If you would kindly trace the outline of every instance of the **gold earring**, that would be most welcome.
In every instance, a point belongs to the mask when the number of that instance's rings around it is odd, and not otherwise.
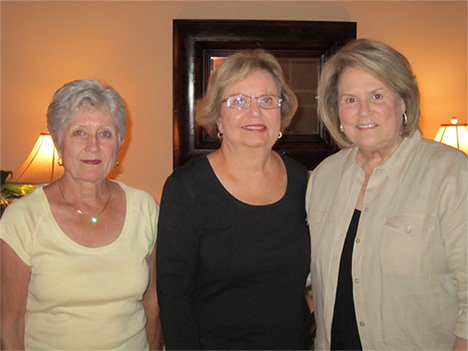
[[[118,160],[117,160],[115,164],[114,169],[118,167],[120,163]]]
[[[63,165],[63,161],[61,157],[59,157],[57,161],[58,165],[62,167]]]

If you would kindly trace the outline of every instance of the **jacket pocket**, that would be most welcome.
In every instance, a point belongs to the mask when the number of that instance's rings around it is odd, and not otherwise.
[[[434,243],[434,216],[425,214],[398,214],[389,217],[385,223],[381,246],[381,253],[382,267],[384,274],[394,274],[418,276],[431,274],[431,264],[432,250]]]

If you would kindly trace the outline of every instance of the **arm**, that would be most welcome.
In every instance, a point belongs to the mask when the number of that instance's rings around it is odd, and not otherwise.
[[[304,295],[309,309],[310,313],[314,313],[313,300],[311,292],[311,287],[310,285],[306,287],[304,291]]]
[[[198,240],[192,218],[194,210],[194,206],[186,186],[172,177],[169,177],[165,184],[161,200],[158,228],[158,234],[156,250],[157,289],[160,308],[161,322],[166,348],[170,350],[187,350],[200,349],[198,327],[192,311],[192,294],[195,278],[195,274],[198,251]]]
[[[161,327],[159,317],[159,309],[156,290],[156,250],[154,247],[153,251],[148,260],[150,269],[149,272],[149,285],[143,297],[143,304],[146,316],[146,329],[148,341],[151,350],[163,350],[163,340]]]
[[[460,311],[455,324],[454,334],[457,338],[453,348],[466,349],[466,340],[468,336],[468,323],[467,319],[468,299],[468,265],[466,248],[468,244],[468,226],[467,221],[468,205],[467,182],[468,158],[464,158],[464,162],[456,163],[456,167],[452,167],[452,172],[445,179],[442,196],[440,203],[440,228],[444,243],[445,253],[449,270],[451,275],[457,282],[457,294],[456,298]]]
[[[1,319],[2,331],[1,350],[25,350],[24,341],[25,317],[28,289],[31,273],[31,268],[22,261],[9,245],[0,239],[1,253],[1,285],[2,289],[1,300]]]

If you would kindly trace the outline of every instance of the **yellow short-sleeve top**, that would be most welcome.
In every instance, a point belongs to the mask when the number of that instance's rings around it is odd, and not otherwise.
[[[148,193],[117,182],[125,192],[127,201],[124,227],[119,237],[109,245],[97,248],[84,247],[70,239],[61,229],[55,221],[45,194],[42,187],[25,197],[16,201],[7,208],[1,220],[0,236],[31,269],[31,273],[27,301],[25,329],[25,347],[30,350],[73,349],[91,349],[108,350],[112,349],[143,350],[149,349],[145,329],[146,318],[141,300],[149,282],[149,268],[147,259],[156,244],[158,208],[154,200]]]

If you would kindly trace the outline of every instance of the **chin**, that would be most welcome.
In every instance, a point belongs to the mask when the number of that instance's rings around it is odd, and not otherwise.
[[[252,148],[272,148],[274,144],[273,144],[266,142],[250,142],[252,143],[247,143],[247,147],[248,146]]]
[[[82,178],[88,181],[93,182],[97,182],[105,180],[107,178],[108,174],[100,173],[98,174],[89,174],[83,175],[83,177]]]

